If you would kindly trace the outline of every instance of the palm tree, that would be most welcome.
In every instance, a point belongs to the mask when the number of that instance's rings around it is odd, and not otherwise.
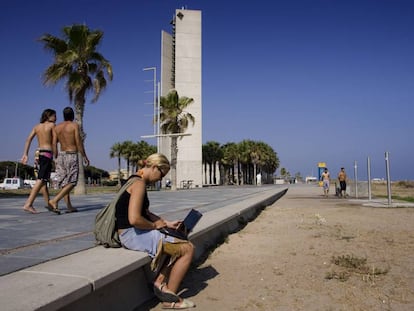
[[[270,146],[264,143],[250,140],[244,140],[238,144],[231,142],[220,147],[221,151],[220,160],[220,169],[223,169],[223,174],[221,174],[224,179],[221,183],[225,184],[234,182],[237,184],[245,184],[243,183],[255,184],[256,173],[259,172],[264,176],[263,181],[270,183],[274,173],[279,166],[279,160],[276,153]],[[240,180],[236,177],[240,175],[241,176]],[[226,179],[230,176],[230,180]]]
[[[205,157],[204,162],[209,165],[209,183],[212,184],[217,184],[216,175],[216,166],[217,162],[221,160],[222,156],[222,151],[218,142],[213,141],[209,141],[204,145],[203,146],[203,157]]]
[[[120,188],[121,184],[121,162],[122,148],[122,144],[118,142],[119,143],[115,143],[111,148],[110,153],[110,158],[115,158],[115,156],[118,160],[118,185]]]
[[[231,184],[235,183],[238,184],[238,177],[239,173],[238,170],[235,174],[235,170],[236,164],[238,169],[238,163],[239,156],[238,145],[235,143],[231,142],[226,144],[221,147],[222,151],[221,165],[224,167],[224,174],[222,174],[224,177],[223,184]]]
[[[135,150],[134,149],[135,147],[133,142],[129,140],[128,141],[124,141],[122,144],[122,157],[126,160],[127,166],[127,179],[130,175],[130,162],[131,158],[133,155]]]
[[[205,185],[209,184],[208,180],[206,179],[208,178],[207,173],[207,167],[211,162],[211,150],[210,150],[208,145],[204,144],[202,146],[202,162],[204,166],[204,183]],[[211,182],[211,172],[210,174],[210,184]]]
[[[179,137],[182,138],[179,134],[183,134],[188,127],[190,122],[194,125],[195,121],[193,115],[185,110],[193,101],[193,98],[184,97],[180,97],[175,89],[173,89],[165,96],[160,96],[160,128],[163,134],[173,134],[171,137],[171,175],[172,185],[171,190],[177,190],[176,176],[178,147],[177,142]]]
[[[73,24],[75,25],[63,27],[62,32],[63,38],[59,38],[49,34],[42,35],[39,40],[44,44],[44,48],[54,54],[54,61],[52,65],[48,67],[44,73],[44,84],[48,86],[57,84],[59,81],[66,80],[66,87],[69,97],[69,101],[74,104],[75,118],[80,127],[83,142],[86,136],[83,130],[83,118],[86,98],[87,94],[93,92],[93,97],[92,102],[96,102],[100,95],[107,85],[107,79],[112,80],[113,74],[111,64],[96,50],[103,37],[103,32],[99,30],[91,30],[85,25]],[[75,194],[86,194],[84,173],[82,156],[79,153],[79,178],[77,186],[75,189]]]
[[[136,143],[131,146],[131,150],[132,150],[130,157],[130,165],[132,168],[132,172],[136,172],[137,168],[137,162],[141,159],[145,159],[150,155],[157,152],[157,147],[152,145],[150,145],[146,142],[142,140],[141,141]]]
[[[263,151],[263,161],[260,162],[262,172],[266,174],[265,179],[264,177],[265,182],[270,183],[274,182],[273,181],[273,176],[275,172],[278,168],[280,164],[280,162],[276,152],[273,149],[273,148],[268,145],[263,143],[262,145]]]

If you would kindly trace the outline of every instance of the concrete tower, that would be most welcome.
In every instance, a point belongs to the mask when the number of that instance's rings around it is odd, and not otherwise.
[[[191,181],[192,187],[202,187],[202,57],[201,53],[202,41],[201,18],[201,11],[181,9],[177,9],[172,21],[172,35],[162,30],[161,59],[161,95],[164,96],[172,89],[176,89],[180,97],[186,97],[193,98],[194,102],[188,107],[188,112],[194,116],[195,120],[194,126],[190,124],[185,134],[191,134],[188,136],[183,136],[178,139],[177,180],[177,189],[185,185],[185,181]],[[170,137],[160,137],[160,152],[170,158]]]

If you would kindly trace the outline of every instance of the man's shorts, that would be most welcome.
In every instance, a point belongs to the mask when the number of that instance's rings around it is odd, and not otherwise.
[[[78,157],[78,152],[60,152],[56,161],[56,176],[58,187],[62,188],[69,184],[77,185],[79,170]]]

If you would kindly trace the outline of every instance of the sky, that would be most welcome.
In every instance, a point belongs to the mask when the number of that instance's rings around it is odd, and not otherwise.
[[[111,147],[118,142],[144,140],[141,136],[153,134],[152,113],[153,72],[142,70],[148,67],[160,67],[161,30],[171,32],[171,21],[176,9],[202,10],[202,142],[237,143],[245,139],[265,142],[273,148],[280,160],[280,165],[294,175],[299,172],[302,177],[318,175],[317,162],[325,162],[333,177],[344,167],[352,179],[367,180],[369,158],[371,178],[386,178],[385,152],[389,154],[389,170],[391,180],[414,180],[414,112],[414,2],[410,0],[346,0],[200,1],[148,0],[142,1],[72,0],[69,5],[49,0],[27,1],[19,0],[9,1],[1,0],[0,5],[0,65],[2,69],[0,88],[1,119],[0,126],[0,161],[16,161],[21,159],[26,138],[45,108],[57,110],[58,123],[62,121],[62,109],[70,104],[63,83],[47,88],[42,83],[42,74],[54,59],[36,39],[46,33],[61,37],[62,27],[78,23],[85,24],[92,30],[99,29],[105,33],[99,51],[112,63],[114,78],[95,104],[88,97],[84,116],[85,146],[91,165],[110,171],[117,169],[117,160],[109,157]],[[29,155],[33,153],[38,142],[33,141]],[[148,143],[156,145],[155,139],[145,139]]]

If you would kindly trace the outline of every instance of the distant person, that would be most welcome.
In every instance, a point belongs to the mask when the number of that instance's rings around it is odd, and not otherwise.
[[[321,181],[322,179],[323,185],[324,195],[327,197],[329,193],[330,181],[330,174],[327,167],[326,169],[325,167],[324,171],[321,176]]]
[[[170,170],[170,164],[167,158],[162,154],[151,154],[147,159],[138,161],[138,171],[129,178],[137,178],[121,195],[115,206],[116,226],[122,246],[131,250],[146,252],[153,260],[152,269],[158,273],[153,284],[155,294],[163,304],[163,309],[183,309],[194,307],[194,303],[189,300],[181,298],[177,293],[180,285],[191,264],[195,248],[191,242],[178,239],[161,233],[158,229],[165,227],[178,228],[182,221],[168,221],[153,213],[149,210],[150,204],[146,190],[148,185],[161,180]],[[163,261],[164,256],[170,257]]]
[[[261,185],[262,181],[261,182],[262,177],[261,173],[258,173],[256,177],[256,183],[257,185]]]
[[[72,206],[70,198],[70,192],[77,185],[79,171],[78,154],[79,152],[82,156],[85,167],[89,165],[89,161],[85,151],[83,143],[80,134],[80,128],[78,123],[74,122],[74,110],[70,107],[65,107],[63,113],[64,121],[56,126],[55,129],[56,134],[53,144],[57,154],[57,142],[60,146],[56,161],[56,172],[57,186],[62,189],[53,199],[49,201],[49,210],[55,213],[60,214],[58,203],[63,197],[67,207],[67,213],[77,212],[77,209]]]
[[[343,166],[338,174],[338,178],[340,186],[340,191],[339,195],[344,198],[345,196],[346,198],[346,184],[347,176],[344,168]]]
[[[53,141],[55,137],[54,129],[56,120],[56,111],[52,109],[45,109],[42,114],[40,119],[40,123],[33,127],[25,143],[23,155],[21,161],[25,165],[28,161],[28,154],[32,140],[36,135],[38,142],[38,147],[35,153],[35,166],[37,171],[36,176],[37,179],[23,208],[23,210],[29,213],[35,214],[40,213],[33,208],[33,203],[38,193],[41,192],[47,204],[49,200],[49,194],[47,184],[50,178],[53,161]]]

